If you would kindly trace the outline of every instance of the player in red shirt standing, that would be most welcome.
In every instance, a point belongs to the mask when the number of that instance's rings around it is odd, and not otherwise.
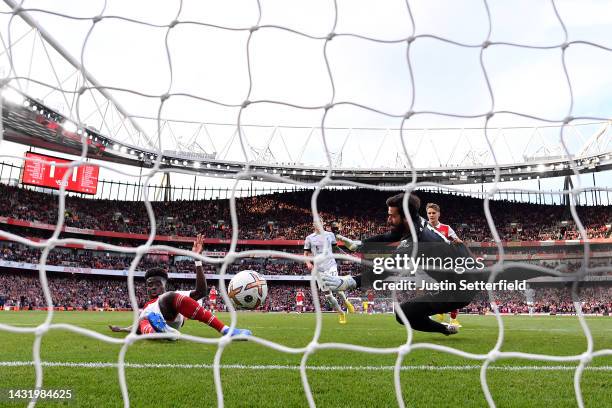
[[[368,314],[373,314],[374,310],[375,302],[374,291],[370,289],[367,293],[368,311],[367,309]]]
[[[459,238],[455,232],[449,225],[441,223],[439,220],[440,214],[440,205],[433,203],[427,203],[426,210],[429,223],[439,232],[445,236],[449,241],[457,243],[461,243],[462,242]],[[450,312],[450,324],[458,327],[462,327],[458,320],[457,321],[458,310],[454,310]],[[444,314],[437,314],[437,320],[441,322],[444,320]]]
[[[303,289],[298,289],[295,300],[296,300],[296,310],[298,313],[302,313],[304,309],[304,294],[302,290]]]
[[[210,288],[209,295],[209,306],[210,310],[214,313],[217,309],[217,297],[218,293],[214,285]]]

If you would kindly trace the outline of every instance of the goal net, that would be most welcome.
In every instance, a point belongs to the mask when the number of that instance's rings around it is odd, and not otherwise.
[[[313,258],[274,249],[237,251],[238,242],[248,236],[249,223],[239,218],[238,191],[255,183],[283,183],[312,191],[310,211],[314,223],[321,222],[321,193],[332,187],[347,190],[358,187],[384,192],[442,188],[477,195],[483,202],[481,215],[490,234],[492,278],[505,270],[509,258],[490,205],[496,197],[547,197],[553,203],[565,202],[582,251],[573,270],[545,269],[572,284],[575,313],[587,343],[580,353],[560,356],[506,350],[504,327],[493,290],[485,295],[497,322],[497,342],[487,353],[474,353],[444,345],[414,341],[414,332],[407,324],[405,341],[388,348],[322,341],[322,306],[314,276],[309,283],[316,320],[311,340],[306,347],[292,347],[268,340],[262,332],[248,341],[279,352],[301,355],[300,375],[307,403],[314,408],[317,395],[309,380],[308,362],[320,349],[395,355],[393,385],[398,406],[410,405],[402,388],[402,365],[417,350],[431,350],[478,362],[482,392],[489,407],[497,406],[489,385],[489,366],[508,359],[574,364],[574,394],[578,406],[585,406],[581,383],[584,371],[594,359],[612,355],[611,349],[597,349],[582,311],[578,284],[591,272],[588,232],[576,208],[580,197],[595,201],[611,188],[588,184],[580,172],[610,165],[609,111],[601,107],[611,96],[608,67],[599,69],[592,59],[609,60],[612,49],[581,20],[612,15],[604,10],[583,10],[576,4],[555,1],[526,5],[462,2],[391,2],[385,6],[377,2],[243,2],[229,6],[216,2],[102,2],[96,6],[79,3],[4,0],[1,31],[2,115],[0,147],[24,135],[44,141],[46,147],[61,141],[76,158],[54,166],[64,172],[57,195],[57,221],[48,240],[34,240],[0,226],[0,237],[42,251],[37,267],[47,309],[45,321],[34,328],[0,323],[0,331],[35,335],[32,357],[36,378],[32,388],[43,389],[46,377],[40,345],[51,330],[63,330],[121,346],[116,362],[124,406],[130,406],[130,388],[126,379],[126,355],[130,347],[146,338],[133,331],[123,338],[56,321],[48,277],[48,257],[55,248],[71,245],[133,255],[126,276],[134,322],[139,318],[134,279],[142,274],[141,262],[158,251],[200,260],[223,277],[217,281],[220,295],[228,309],[232,328],[241,320],[229,299],[224,277],[241,260],[281,258],[301,264]],[[141,245],[120,246],[107,242],[63,236],[69,211],[65,203],[73,176],[94,157],[113,161],[95,161],[97,167],[114,179],[139,178],[143,186],[124,191],[145,207],[150,225]],[[231,190],[226,223],[213,219],[218,232],[231,231],[224,254],[203,255],[156,242],[157,228],[180,228],[170,214],[162,220],[151,202],[163,198],[166,190],[150,190],[155,182],[171,187],[168,172],[186,185],[203,176]],[[220,361],[232,339],[180,335],[184,341],[216,345],[213,371],[218,406],[225,405]],[[374,313],[399,311],[396,290],[374,298]],[[545,176],[574,177],[562,190],[547,186]],[[43,115],[36,127],[23,125],[25,110]],[[1,149],[1,158],[20,163],[24,156]],[[337,260],[358,265],[361,260],[350,254],[335,254]],[[271,221],[263,233],[282,239],[280,229]],[[364,293],[349,298],[362,310]],[[506,227],[518,235],[522,225]]]

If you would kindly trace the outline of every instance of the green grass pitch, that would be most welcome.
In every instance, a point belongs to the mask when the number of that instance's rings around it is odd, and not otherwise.
[[[131,404],[135,407],[155,406],[168,407],[217,406],[211,367],[216,347],[180,340],[176,342],[160,341],[139,341],[129,348],[126,361],[140,366],[126,369]],[[65,363],[116,363],[120,347],[67,331],[53,330],[43,337],[41,352],[43,361],[62,363],[57,366],[44,366],[44,388],[73,389],[74,400],[61,402],[40,401],[38,407],[78,406],[82,407],[123,406],[115,367],[69,367]],[[251,342],[231,343],[223,353],[222,364],[244,366],[222,368],[222,379],[226,407],[303,407],[307,405],[298,369],[301,356],[283,353]],[[392,371],[386,367],[395,364],[396,355],[380,355],[339,350],[319,350],[308,359],[308,366],[318,367],[307,371],[316,404],[323,407],[396,406]],[[429,350],[415,350],[406,355],[401,378],[404,399],[409,407],[484,407],[486,403],[480,384],[478,361]],[[575,407],[572,362],[560,363],[513,359],[497,361],[488,373],[489,385],[497,407]],[[528,317],[504,316],[505,336],[502,351],[517,351],[555,355],[575,355],[586,351],[587,342],[576,317]],[[339,326],[335,315],[324,314],[320,342],[341,342],[376,347],[396,347],[406,341],[406,330],[390,315],[350,315],[347,326]],[[312,340],[316,315],[238,313],[239,327],[251,328],[255,335],[292,347],[304,347]],[[33,335],[0,332],[0,388],[33,388],[35,373],[32,365],[10,366],[8,362],[32,362]],[[491,316],[460,316],[464,326],[459,335],[448,337],[436,334],[415,333],[414,343],[430,342],[476,353],[485,353],[494,346],[498,335],[497,321]],[[586,407],[612,407],[612,355],[594,359],[583,375],[581,383]],[[69,323],[117,337],[126,335],[111,333],[106,324],[130,324],[132,314],[118,312],[56,312],[53,323]],[[592,332],[595,350],[612,349],[612,317],[591,317],[586,320]],[[0,312],[0,323],[24,327],[40,324],[46,315],[42,312]],[[200,323],[188,320],[182,332],[205,337],[218,337],[215,331]],[[3,400],[0,406],[26,406],[25,402],[14,403]],[[229,320],[229,315],[221,314],[219,318]],[[180,364],[199,365],[193,369]]]

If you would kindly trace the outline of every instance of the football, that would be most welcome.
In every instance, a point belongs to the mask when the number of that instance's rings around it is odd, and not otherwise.
[[[229,297],[236,308],[241,309],[256,309],[263,304],[267,296],[268,288],[266,280],[258,273],[252,270],[244,270],[235,275],[231,280],[227,289]]]

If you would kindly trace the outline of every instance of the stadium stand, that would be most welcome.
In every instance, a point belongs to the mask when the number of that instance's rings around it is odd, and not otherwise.
[[[55,306],[67,310],[130,309],[125,274],[133,259],[131,255],[75,245],[55,247],[47,259],[49,282]],[[568,271],[580,268],[583,251],[576,228],[565,206],[531,204],[503,201],[490,201],[491,209],[502,239],[507,247],[506,258],[534,262],[554,268],[562,262]],[[311,232],[310,192],[296,191],[236,199],[240,229],[241,250],[266,247],[293,253],[302,253],[302,239]],[[143,206],[127,201],[95,200],[67,196],[63,236],[94,237],[98,241],[124,246],[134,246],[144,241],[148,232],[149,221]],[[193,236],[201,232],[209,239],[206,249],[214,256],[223,256],[230,236],[228,200],[153,202],[158,221],[158,239],[171,246],[189,248]],[[45,305],[36,269],[41,254],[40,250],[5,240],[0,242],[0,308],[44,309]],[[337,223],[343,234],[357,238],[385,230],[384,200],[390,192],[363,193],[357,190],[324,190],[319,199],[319,208],[324,221]],[[49,237],[57,217],[57,201],[48,194],[0,184],[0,222],[5,230],[37,241]],[[444,221],[452,226],[473,251],[491,262],[497,259],[497,248],[492,241],[482,210],[482,200],[459,195],[419,192],[423,202],[436,202],[454,211],[443,212]],[[308,280],[286,281],[283,277],[307,275],[302,264],[281,259],[261,259],[243,259],[228,268],[230,274],[246,269],[261,271],[267,276],[278,275],[281,280],[271,281],[268,299],[262,309],[270,311],[293,311],[296,288],[308,285]],[[518,292],[496,292],[503,313],[575,313],[569,291],[565,288],[539,287],[528,306],[525,295]],[[603,206],[584,206],[576,208],[590,237],[595,243],[590,266],[608,266],[612,258],[611,224],[612,208]],[[193,260],[164,251],[143,256],[137,268],[138,272],[162,264],[172,274],[193,274]],[[586,287],[581,292],[585,313],[612,313],[612,287]],[[463,312],[483,314],[490,311],[489,299],[484,295]],[[140,305],[144,302],[144,288],[141,276],[136,276],[136,293]],[[357,266],[349,262],[341,262],[340,274],[356,274]],[[173,280],[177,290],[193,286],[191,278]],[[305,290],[305,311],[313,310],[310,290]],[[378,310],[391,311],[390,300],[380,298]],[[216,265],[204,264],[206,274],[218,273]],[[365,293],[357,291],[348,295],[357,299],[365,297]],[[322,296],[320,304],[327,308]]]
[[[310,191],[299,191],[242,198],[237,199],[237,213],[240,224],[240,239],[282,239],[299,240],[312,231],[312,215],[310,211]],[[578,239],[578,232],[566,206],[501,201],[491,201],[490,206],[501,240],[508,241],[564,240]],[[211,238],[231,238],[229,200],[152,202],[154,211],[158,218],[158,235],[194,236],[200,232]],[[384,202],[389,192],[372,191],[365,194],[359,190],[324,190],[319,197],[319,211],[325,221],[338,223],[344,235],[358,237],[379,233],[385,228]],[[65,226],[93,230],[146,234],[149,230],[149,220],[143,205],[128,201],[93,200],[76,197],[66,197]],[[483,200],[459,195],[419,192],[422,202],[437,202],[442,206],[444,222],[453,226],[464,241],[488,242],[493,240],[483,214]],[[0,184],[0,217],[54,225],[57,219],[57,202],[44,193]],[[577,211],[590,238],[610,238],[612,231],[612,208],[608,206],[578,206]],[[452,208],[453,211],[444,212],[444,208]]]

